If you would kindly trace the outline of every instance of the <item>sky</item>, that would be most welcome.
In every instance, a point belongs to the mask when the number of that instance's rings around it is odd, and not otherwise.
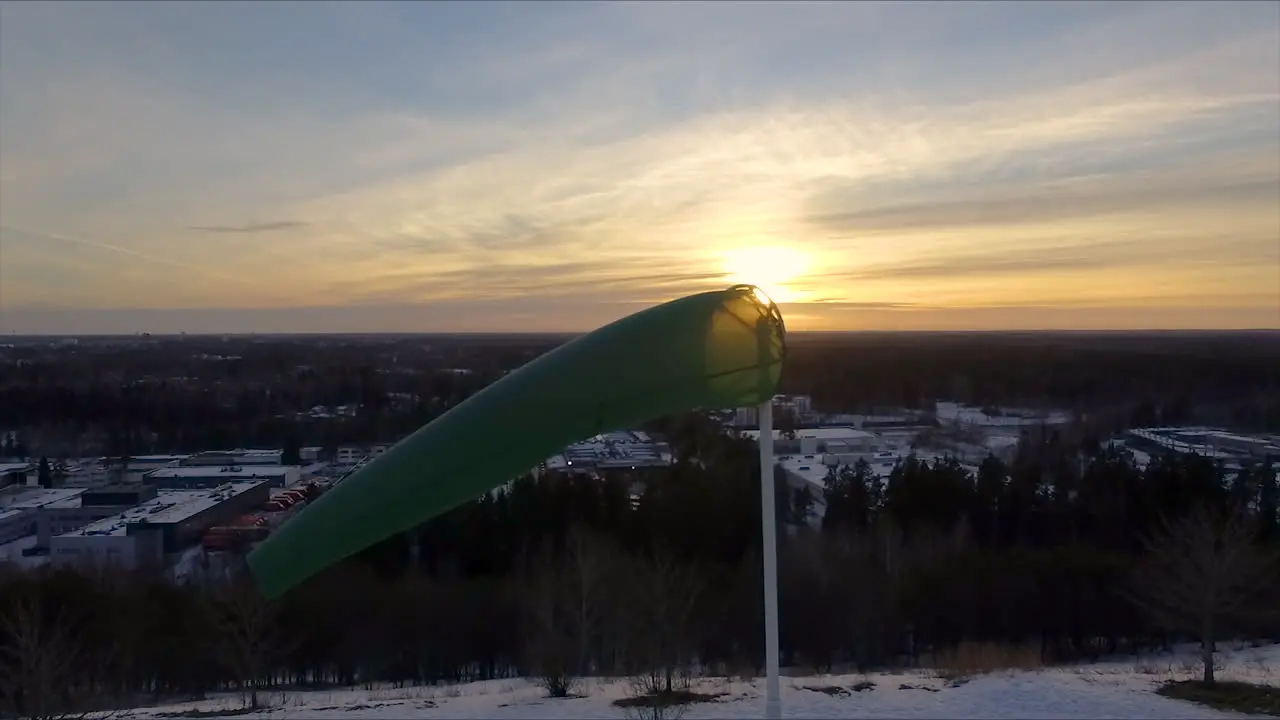
[[[1280,3],[1270,2],[637,2],[73,3],[0,1],[0,333],[582,331],[677,296],[749,281],[766,289],[794,330],[910,330],[1280,328]]]

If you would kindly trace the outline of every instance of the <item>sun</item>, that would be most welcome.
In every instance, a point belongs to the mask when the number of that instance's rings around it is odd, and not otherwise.
[[[723,269],[732,284],[749,284],[757,286],[776,302],[796,302],[801,294],[793,285],[807,273],[810,264],[808,256],[798,249],[774,246],[754,246],[734,249],[725,253],[722,260]]]

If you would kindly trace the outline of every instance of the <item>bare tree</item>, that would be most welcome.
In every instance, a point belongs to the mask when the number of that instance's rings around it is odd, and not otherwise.
[[[593,671],[590,665],[593,645],[605,629],[605,608],[608,603],[611,585],[611,569],[617,566],[618,551],[608,540],[581,527],[576,527],[569,533],[566,550],[569,569],[568,577],[573,584],[574,626],[578,640],[578,675],[585,675]]]
[[[220,639],[219,656],[223,665],[239,686],[245,706],[255,710],[261,707],[258,692],[259,684],[274,658],[282,651],[277,622],[278,609],[274,604],[266,601],[246,579],[238,578],[217,588],[212,599],[211,610]]]
[[[1238,508],[1224,512],[1202,507],[1175,521],[1162,520],[1159,531],[1143,539],[1146,554],[1135,569],[1130,597],[1151,616],[1156,624],[1168,630],[1190,634],[1202,641],[1203,683],[1214,684],[1214,657],[1217,639],[1228,626],[1280,615],[1280,609],[1268,602],[1267,591],[1280,569],[1280,553],[1256,542],[1255,524],[1246,511]]]
[[[526,610],[531,623],[526,650],[533,671],[538,674],[544,687],[552,697],[566,697],[571,690],[575,679],[591,672],[592,649],[603,628],[604,611],[607,601],[609,559],[615,554],[605,541],[578,527],[569,533],[563,558],[557,559],[545,548],[531,564],[525,584]]]
[[[86,711],[88,689],[77,684],[76,667],[82,658],[81,649],[65,617],[60,614],[50,617],[34,593],[20,591],[0,617],[0,652],[9,671],[0,676],[5,698],[10,706],[5,709],[20,718],[35,720],[55,720],[81,715]]]
[[[549,549],[544,547],[525,565],[522,595],[525,614],[529,624],[524,632],[524,651],[530,670],[537,678],[550,697],[568,697],[577,677],[574,655],[577,645],[568,626],[568,587],[562,572],[562,563],[558,562]]]
[[[670,695],[677,690],[676,680],[687,681],[686,673],[691,657],[694,612],[704,588],[703,575],[692,565],[679,562],[670,553],[658,552],[651,557],[636,559],[630,568],[631,578],[628,588],[629,632],[627,646],[628,657],[646,692],[655,695]]]

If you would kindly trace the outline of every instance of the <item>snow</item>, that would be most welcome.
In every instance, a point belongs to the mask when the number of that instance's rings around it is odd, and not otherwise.
[[[1096,664],[992,674],[958,682],[949,682],[928,671],[794,677],[782,677],[783,717],[828,718],[935,718],[939,717],[1032,718],[1222,718],[1236,715],[1156,695],[1155,690],[1167,680],[1196,677],[1198,670],[1192,646],[1169,654],[1113,660]],[[531,680],[504,680],[429,687],[260,693],[260,698],[272,708],[243,718],[401,718],[474,717],[524,719],[539,718],[634,718],[638,713],[614,706],[613,701],[629,696],[630,684],[625,680],[591,679],[577,687],[580,697],[550,700]],[[721,695],[716,701],[693,704],[669,716],[688,718],[757,718],[763,715],[763,681],[695,680],[694,691]],[[1219,656],[1219,678],[1280,686],[1280,644],[1255,648],[1240,646]],[[238,694],[201,702],[135,710],[133,717],[163,718],[194,710],[209,712],[240,707]],[[849,689],[861,683],[875,683],[873,687],[859,692]]]

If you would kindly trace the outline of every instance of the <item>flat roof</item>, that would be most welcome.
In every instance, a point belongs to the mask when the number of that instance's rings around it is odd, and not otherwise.
[[[276,477],[288,474],[289,470],[298,468],[295,466],[247,466],[234,470],[227,470],[227,466],[196,466],[187,467],[160,468],[148,474],[148,478],[181,478],[185,477],[206,478],[225,478],[228,482],[243,478]]]
[[[12,510],[0,510],[0,522],[5,522],[13,518],[23,516],[27,514],[26,510],[20,509],[14,509]]]
[[[831,467],[823,463],[827,453],[816,453],[801,455],[786,455],[779,458],[778,463],[783,469],[816,485],[819,490],[825,486],[825,479]],[[885,480],[899,462],[913,453],[908,447],[890,450],[884,450],[865,458],[874,474]],[[932,464],[945,458],[946,452],[933,452],[926,450],[918,450],[914,453],[918,460]],[[977,466],[962,464],[964,468],[972,473],[977,473]]]
[[[862,439],[875,438],[877,434],[850,427],[823,427],[819,428],[813,428],[795,429],[796,439],[838,440],[843,439]],[[745,437],[755,440],[759,438],[760,430],[744,430],[740,434]],[[782,438],[782,431],[774,428],[773,435],[775,441]]]
[[[78,502],[80,495],[84,492],[84,488],[59,488],[55,489],[35,488],[23,488],[15,492],[8,492],[0,493],[0,507],[7,509],[33,509],[68,502]]]
[[[0,474],[4,474],[16,472],[23,472],[31,470],[36,466],[32,463],[0,463]]]
[[[214,450],[204,451],[194,454],[192,457],[227,456],[266,456],[282,454],[283,449],[233,449],[231,450]]]
[[[155,454],[151,455],[143,455],[129,456],[128,459],[130,466],[140,465],[163,464],[178,462],[189,457],[189,454]],[[96,458],[97,465],[113,465],[118,464],[118,458],[110,456],[104,456]]]
[[[101,520],[74,531],[66,533],[58,537],[105,536],[125,536],[129,524],[144,522],[148,524],[174,524],[182,522],[214,507],[227,500],[259,487],[263,481],[233,482],[213,489],[195,490],[160,490],[156,498],[134,508]]]
[[[825,480],[830,468],[823,464],[821,454],[811,456],[790,456],[779,460],[778,464],[787,472],[804,480],[815,487],[811,489],[821,492],[825,486]]]

